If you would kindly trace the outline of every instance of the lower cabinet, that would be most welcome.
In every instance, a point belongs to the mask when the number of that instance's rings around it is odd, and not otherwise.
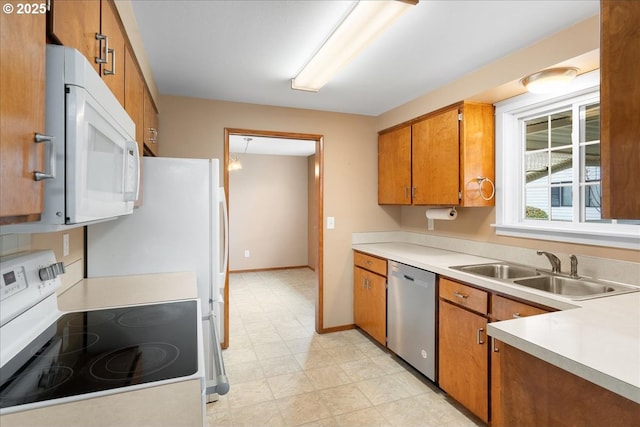
[[[511,393],[510,386],[504,384],[501,380],[504,367],[501,348],[503,344],[487,335],[487,322],[492,321],[499,321],[547,313],[553,310],[532,305],[485,291],[441,276],[439,282],[439,386],[450,396],[486,423],[496,426],[520,425],[503,421],[504,404],[501,396]]]
[[[354,321],[356,325],[368,334],[382,345],[386,345],[386,260],[370,256],[359,252],[355,252],[354,257]]]
[[[500,384],[499,411],[499,419],[492,419],[492,427],[507,426],[529,427],[550,426],[637,426],[640,419],[640,405],[553,365],[508,345],[501,343],[500,348],[500,373],[497,378]]]
[[[444,391],[487,424],[489,420],[489,357],[487,341],[487,293],[447,279],[440,278],[439,321],[439,385]],[[463,305],[484,308],[483,312],[471,310],[467,307],[458,304],[458,299]]]
[[[490,363],[491,367],[490,388],[490,412],[491,426],[509,426],[504,423],[502,414],[503,404],[501,398],[502,392],[500,379],[502,374],[502,349],[504,344],[498,340],[492,338],[490,345],[491,350]],[[497,295],[493,295],[491,301],[492,308],[491,311],[492,321],[498,321],[547,313],[549,310],[537,307]]]

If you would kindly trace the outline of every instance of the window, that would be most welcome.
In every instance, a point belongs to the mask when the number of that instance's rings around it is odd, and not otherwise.
[[[576,78],[570,89],[561,94],[547,95],[524,94],[496,104],[496,168],[498,184],[496,198],[496,229],[498,234],[599,245],[640,249],[640,221],[621,221],[601,218],[599,72],[595,71]]]

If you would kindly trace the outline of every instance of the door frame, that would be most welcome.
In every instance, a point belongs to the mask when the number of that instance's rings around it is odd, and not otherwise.
[[[315,158],[314,162],[316,203],[317,209],[316,216],[317,242],[317,260],[316,264],[317,286],[315,309],[315,330],[319,333],[323,333],[323,249],[323,187],[324,175],[323,168],[323,135],[313,134],[231,128],[224,128],[224,162],[223,166],[224,182],[224,192],[229,201],[229,173],[228,169],[229,159],[229,136],[234,135],[239,135],[251,137],[266,137],[315,141]],[[227,264],[226,279],[224,290],[224,340],[221,348],[228,348],[229,343],[229,267]],[[230,207],[227,203],[227,212]]]

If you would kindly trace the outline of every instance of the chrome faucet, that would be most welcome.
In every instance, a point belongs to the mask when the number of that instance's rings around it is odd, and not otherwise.
[[[573,255],[570,255],[571,268],[570,275],[571,278],[578,278],[580,277],[577,272],[578,265],[578,261],[576,255],[571,254]]]
[[[561,271],[561,262],[559,258],[552,253],[544,251],[537,251],[537,255],[545,255],[548,259],[551,264],[553,273],[560,273]]]

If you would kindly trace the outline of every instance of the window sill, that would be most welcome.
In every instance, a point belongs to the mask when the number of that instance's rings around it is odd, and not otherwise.
[[[640,234],[631,232],[627,233],[595,230],[575,230],[560,226],[546,227],[529,224],[491,224],[496,230],[496,234],[513,237],[536,239],[600,246],[612,247],[637,250],[640,250]]]

